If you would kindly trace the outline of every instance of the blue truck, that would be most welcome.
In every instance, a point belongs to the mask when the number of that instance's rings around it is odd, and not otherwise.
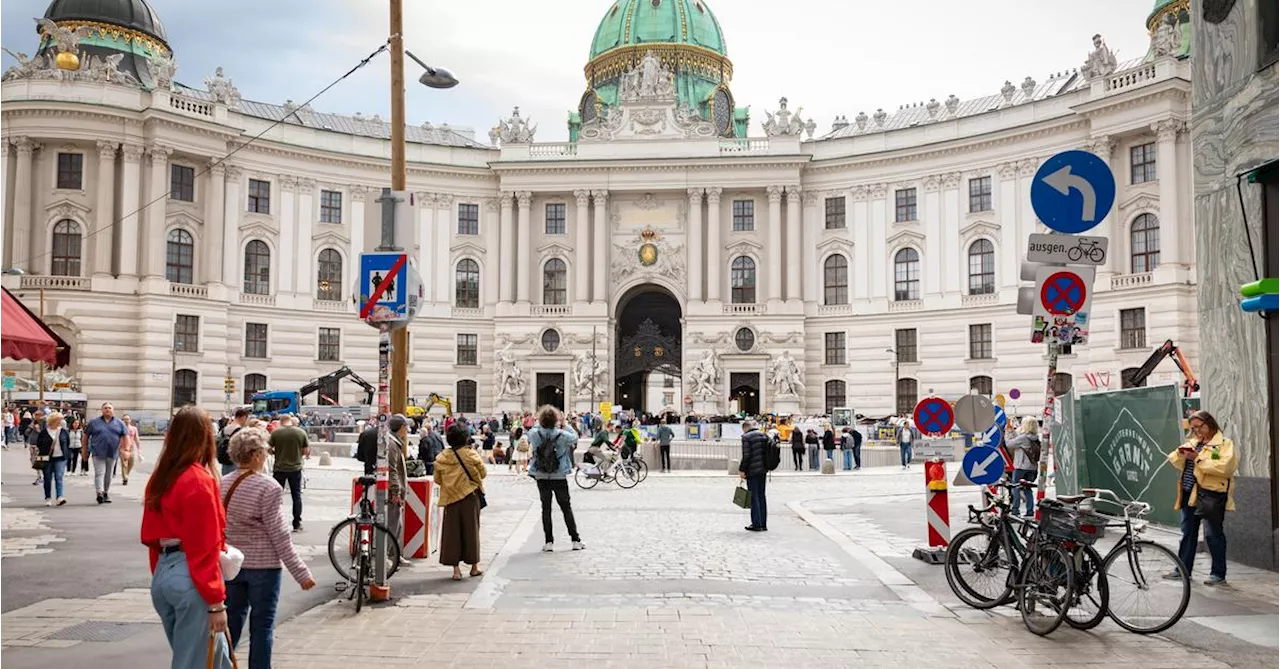
[[[297,391],[269,390],[256,393],[251,398],[253,415],[260,417],[267,417],[274,414],[286,414],[301,415],[314,408],[322,408],[327,407],[336,408],[341,406],[336,398],[319,395],[316,405],[304,405],[307,396],[317,392],[328,384],[337,382],[344,378],[348,378],[363,388],[367,394],[364,405],[353,409],[366,409],[372,402],[376,388],[345,365],[337,370],[313,380]]]

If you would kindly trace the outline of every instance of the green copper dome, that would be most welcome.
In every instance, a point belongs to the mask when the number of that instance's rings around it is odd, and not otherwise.
[[[1178,58],[1187,58],[1191,53],[1192,29],[1189,11],[1190,7],[1190,0],[1154,0],[1154,6],[1146,21],[1146,27],[1153,38],[1152,45],[1144,60],[1149,62],[1156,57],[1156,42],[1162,40],[1163,36],[1158,34],[1165,23],[1172,27],[1177,36],[1177,48],[1173,51],[1173,55]]]
[[[599,24],[591,44],[590,58],[593,59],[617,47],[642,44],[684,44],[704,48],[722,55],[727,55],[724,38],[719,23],[704,0],[616,0]]]

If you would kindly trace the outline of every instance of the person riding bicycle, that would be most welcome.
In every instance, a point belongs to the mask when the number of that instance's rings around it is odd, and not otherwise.
[[[615,423],[613,427],[615,431],[613,439],[609,439],[606,432],[600,431],[588,449],[587,454],[600,473],[608,472],[619,457],[616,447],[621,440],[621,426]]]
[[[631,458],[638,448],[641,438],[638,428],[631,423],[627,423],[621,430],[620,439],[615,439],[614,446],[619,448],[619,440],[621,443],[620,449],[621,459],[627,459]]]

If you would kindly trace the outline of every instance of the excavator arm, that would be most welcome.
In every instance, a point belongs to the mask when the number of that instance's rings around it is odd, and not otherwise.
[[[315,379],[302,387],[298,392],[303,401],[309,395],[316,392],[327,383],[344,378],[349,378],[366,391],[366,404],[371,404],[376,388],[357,374],[346,365],[334,371]]]
[[[429,412],[434,405],[438,404],[444,407],[446,412],[446,416],[452,416],[452,404],[449,399],[436,393],[431,393],[425,406],[424,413]]]
[[[1172,358],[1178,366],[1184,377],[1183,386],[1185,398],[1199,391],[1199,383],[1189,363],[1178,347],[1170,339],[1160,345],[1128,380],[1132,386],[1140,386],[1165,358]]]

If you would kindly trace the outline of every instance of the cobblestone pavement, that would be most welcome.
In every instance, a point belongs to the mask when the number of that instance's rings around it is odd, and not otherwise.
[[[1108,666],[1157,667],[1275,666],[1275,653],[1215,629],[1236,624],[1233,614],[1274,615],[1275,574],[1231,567],[1237,592],[1198,592],[1187,618],[1167,634],[1148,637],[1128,634],[1108,622],[1090,634],[1064,628],[1045,639],[1028,633],[1013,610],[974,611],[957,604],[939,570],[908,558],[924,531],[919,469],[904,473],[892,468],[833,476],[779,475],[771,482],[769,533],[745,533],[747,514],[730,503],[735,480],[721,475],[654,475],[630,491],[604,485],[585,491],[570,487],[585,551],[572,552],[558,508],[553,512],[557,551],[545,554],[535,485],[499,470],[491,474],[481,533],[485,577],[454,582],[434,557],[409,563],[393,582],[394,600],[355,614],[348,600],[320,594],[302,606],[296,588],[286,582],[283,602],[295,607],[278,622],[273,666],[285,669],[344,669],[371,661],[387,666],[494,667],[558,667],[588,663],[604,667],[905,667],[938,663],[956,667]],[[124,588],[94,597],[54,597],[3,613],[0,642],[13,666],[69,666],[91,660],[98,667],[162,667],[163,646],[145,588]],[[299,545],[321,584],[336,580],[324,554],[328,526],[349,512],[349,463],[340,459],[338,468],[311,468]],[[5,570],[9,570],[9,533],[74,537],[74,526],[59,526],[59,515],[30,503],[16,507],[5,493]],[[82,641],[84,624],[142,623],[123,631],[136,641]],[[52,553],[13,560],[58,559],[63,545],[54,540],[38,548]],[[1250,595],[1269,578],[1272,599]],[[136,543],[136,524],[121,534]],[[141,495],[142,485],[134,484],[127,493]]]

